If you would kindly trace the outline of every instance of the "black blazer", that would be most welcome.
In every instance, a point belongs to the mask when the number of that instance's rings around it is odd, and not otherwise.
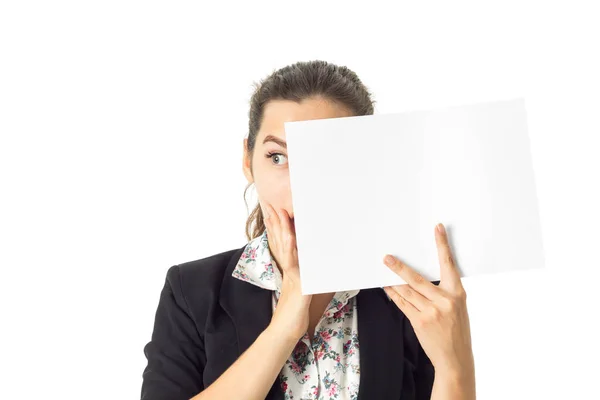
[[[233,277],[232,273],[246,245],[240,248],[220,253],[212,256],[170,267],[159,300],[151,340],[143,348],[148,363],[143,372],[141,400],[188,400],[210,385],[249,347],[270,322],[272,315],[271,292]],[[361,290],[357,296],[360,371],[359,400],[430,400],[435,370],[416,337],[409,321],[393,302],[389,301],[384,291],[380,288]],[[270,400],[284,400],[277,378],[266,398]]]

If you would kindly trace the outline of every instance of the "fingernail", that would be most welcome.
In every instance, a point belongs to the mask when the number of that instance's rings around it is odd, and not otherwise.
[[[445,229],[442,223],[439,223],[436,228],[437,228],[438,233],[443,234],[445,234]]]
[[[392,256],[389,255],[385,257],[384,261],[388,266],[392,265],[394,261]]]

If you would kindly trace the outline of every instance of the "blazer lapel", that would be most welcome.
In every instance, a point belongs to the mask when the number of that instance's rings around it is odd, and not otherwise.
[[[256,339],[268,326],[272,317],[272,291],[264,289],[250,283],[243,281],[232,276],[233,271],[245,247],[245,246],[233,255],[225,272],[219,298],[219,303],[232,320],[236,330],[238,346],[238,357],[249,348]],[[279,378],[277,378],[266,399],[283,399],[283,393],[280,387]]]
[[[360,381],[358,399],[400,399],[402,393],[405,357],[404,350],[404,326],[406,317],[399,311],[393,302],[389,301],[383,290],[379,288],[361,290],[357,295],[359,348],[360,354]],[[221,306],[232,320],[235,327],[238,347],[238,357],[251,346],[256,339],[268,326],[272,317],[271,291],[261,288],[232,276],[233,271],[242,253],[244,245],[231,259],[224,275],[219,300]],[[277,377],[266,399],[278,400],[284,397]]]
[[[357,296],[360,372],[359,399],[400,399],[402,390],[404,367],[403,321],[405,317],[397,308],[393,302],[389,301],[383,290],[379,288],[361,290]]]

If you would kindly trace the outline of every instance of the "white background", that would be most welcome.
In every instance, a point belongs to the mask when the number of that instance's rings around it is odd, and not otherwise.
[[[352,68],[374,94],[377,113],[463,104],[523,96],[526,100],[548,270],[466,280],[476,362],[478,399],[600,398],[597,387],[600,330],[597,291],[600,211],[599,178],[600,91],[599,24],[591,2],[413,2],[247,2],[238,4],[166,1],[15,1],[0,2],[0,220],[1,312],[0,399],[138,399],[146,361],[142,349],[150,337],[159,294],[169,266],[243,246],[246,215],[241,157],[252,84],[275,69],[300,60],[321,59]]]

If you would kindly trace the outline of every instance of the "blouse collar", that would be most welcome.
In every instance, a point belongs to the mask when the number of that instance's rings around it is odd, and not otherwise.
[[[278,298],[280,293],[282,284],[282,276],[277,266],[276,262],[272,257],[268,245],[267,231],[265,229],[262,234],[249,242],[246,246],[231,276],[268,290],[274,291]],[[331,304],[336,304],[345,305],[349,299],[357,295],[360,290],[337,292],[334,296]]]

